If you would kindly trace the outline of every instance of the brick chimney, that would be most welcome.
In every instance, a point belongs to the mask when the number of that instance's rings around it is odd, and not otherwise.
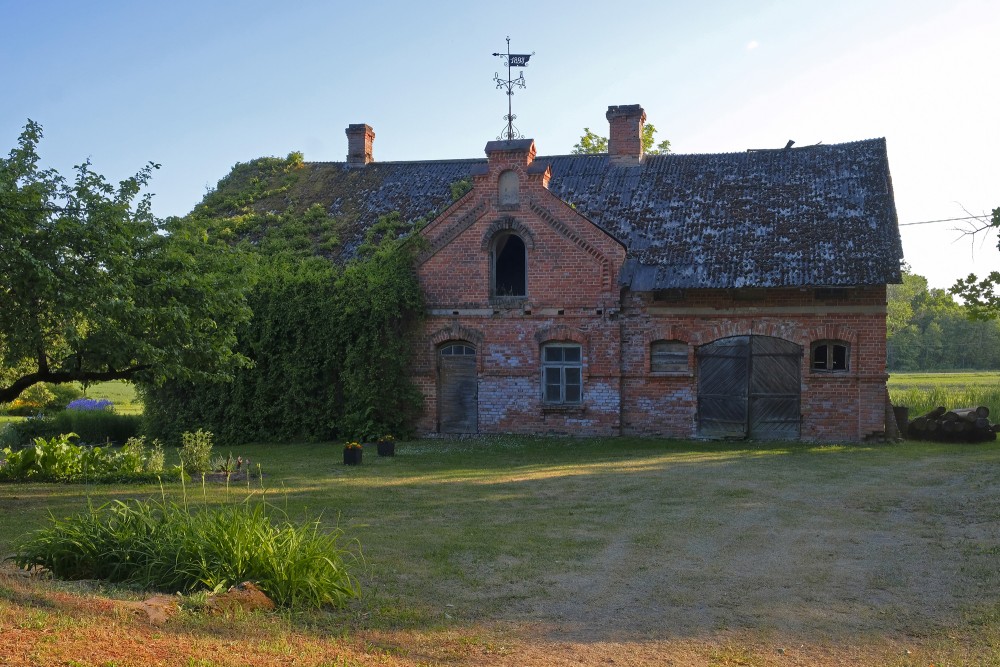
[[[373,155],[373,143],[375,136],[373,128],[366,124],[350,124],[345,131],[348,139],[347,167],[363,167],[374,160]]]
[[[639,104],[627,105],[609,106],[606,116],[610,124],[608,149],[611,160],[616,163],[627,164],[638,164],[643,155],[642,138],[643,127],[646,119],[646,113]]]

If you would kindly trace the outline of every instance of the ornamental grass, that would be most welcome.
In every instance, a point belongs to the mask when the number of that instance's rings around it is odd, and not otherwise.
[[[43,567],[61,579],[97,579],[160,591],[189,593],[201,590],[219,591],[248,580],[256,583],[276,604],[288,607],[339,607],[360,594],[359,587],[346,566],[361,559],[359,549],[340,546],[344,536],[339,529],[332,532],[321,531],[319,521],[295,524],[287,520],[281,510],[266,502],[262,496],[250,496],[240,502],[218,508],[191,508],[186,501],[152,500],[113,501],[65,519],[50,517],[48,526],[29,535],[17,545],[12,560],[21,568]]]

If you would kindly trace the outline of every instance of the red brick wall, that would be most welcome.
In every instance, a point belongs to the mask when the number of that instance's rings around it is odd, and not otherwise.
[[[451,340],[465,340],[476,345],[479,374],[479,426],[481,432],[618,434],[620,407],[619,337],[617,273],[624,259],[624,247],[547,191],[548,171],[537,169],[528,172],[534,155],[533,145],[531,151],[491,152],[488,173],[475,177],[473,190],[422,231],[431,248],[422,256],[418,271],[430,314],[426,323],[426,343],[419,352],[415,376],[425,396],[425,411],[418,428],[426,433],[436,430],[437,402],[436,354],[440,345]],[[584,361],[584,394],[580,406],[545,406],[542,401],[540,355],[544,342],[580,343]],[[491,298],[489,250],[495,234],[513,230],[525,241],[527,258],[527,294],[525,298]],[[501,172],[516,171],[520,180],[518,205],[499,205],[497,186]]]

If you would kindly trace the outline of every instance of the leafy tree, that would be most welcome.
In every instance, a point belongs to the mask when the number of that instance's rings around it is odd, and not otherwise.
[[[15,147],[0,163],[0,401],[8,402],[36,383],[90,382],[119,379],[159,382],[167,378],[218,378],[246,360],[234,351],[236,326],[250,317],[245,301],[241,253],[209,238],[204,227],[175,218],[159,221],[151,212],[151,194],[141,194],[158,165],[151,163],[116,187],[92,170],[89,160],[78,166],[72,183],[53,170],[40,168],[37,146],[42,136],[42,127],[29,119]]]
[[[608,152],[608,138],[600,136],[592,132],[589,128],[585,127],[579,143],[573,146],[572,154],[596,154]],[[654,136],[656,131],[654,124],[643,125],[642,142],[644,153],[654,155],[670,153],[670,140],[663,140],[654,146],[655,140]]]
[[[990,369],[1000,368],[1000,320],[976,321],[969,318],[969,307],[957,302],[946,290],[928,288],[927,279],[905,270],[902,285],[890,285],[888,292],[887,319],[889,366],[890,370],[913,370]]]
[[[976,320],[995,319],[1000,318],[1000,272],[994,271],[981,280],[974,274],[970,274],[967,278],[958,280],[949,290],[950,293],[963,299],[968,308],[969,316]],[[993,209],[991,217],[982,216],[978,218],[980,224],[970,229],[967,233],[974,236],[991,228],[1000,228],[1000,207]],[[1000,249],[1000,240],[997,247]]]

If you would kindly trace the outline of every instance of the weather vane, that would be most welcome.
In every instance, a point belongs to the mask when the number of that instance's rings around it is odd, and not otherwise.
[[[531,54],[510,54],[510,40],[509,35],[506,39],[507,53],[493,53],[492,55],[504,58],[508,71],[506,80],[500,77],[499,73],[495,73],[494,79],[497,89],[505,89],[508,97],[508,113],[504,118],[507,122],[507,126],[501,133],[498,139],[508,141],[523,138],[512,122],[517,117],[512,114],[512,97],[514,93],[514,87],[526,88],[526,85],[522,71],[517,79],[512,79],[511,67],[526,67],[531,56],[535,55],[533,51]]]

